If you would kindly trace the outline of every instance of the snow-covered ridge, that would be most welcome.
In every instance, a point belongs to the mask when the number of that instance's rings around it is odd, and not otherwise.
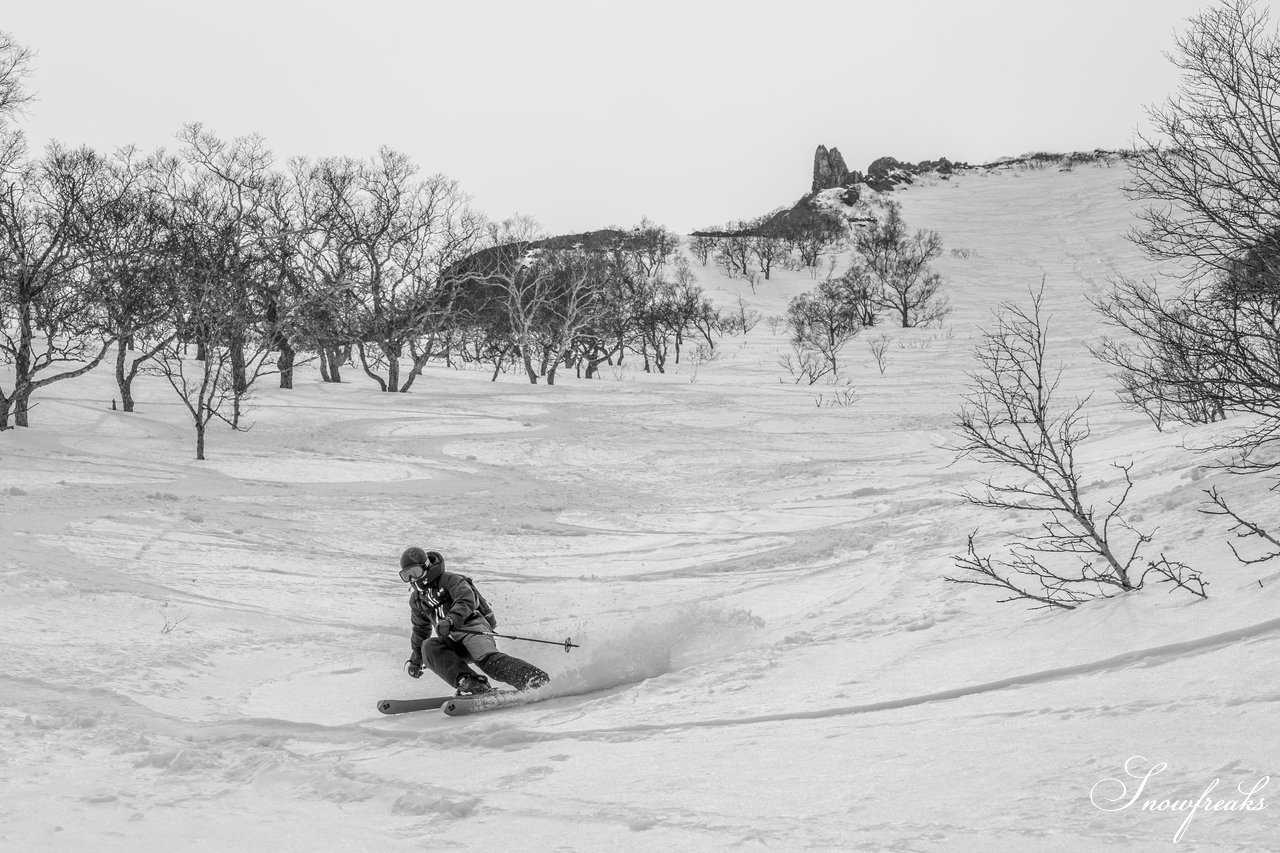
[[[866,223],[879,216],[896,192],[917,184],[931,184],[965,174],[987,174],[1052,169],[1066,172],[1084,166],[1106,168],[1121,167],[1138,152],[1100,149],[1059,153],[1035,151],[1015,156],[1004,156],[985,163],[973,164],[941,158],[913,163],[888,156],[879,158],[869,166],[867,172],[843,170],[843,179],[836,185],[814,189],[789,206],[778,209],[769,214],[739,223],[694,231],[692,236],[717,236],[723,234],[743,233],[742,228],[747,225],[749,233],[766,236],[786,234],[789,226],[803,222],[815,213],[834,213],[850,224]],[[825,156],[826,148],[819,145],[819,156]]]

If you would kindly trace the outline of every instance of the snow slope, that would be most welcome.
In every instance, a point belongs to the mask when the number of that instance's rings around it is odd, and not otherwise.
[[[531,387],[518,377],[429,369],[410,395],[381,395],[354,370],[336,387],[306,371],[293,392],[262,388],[248,433],[212,432],[205,464],[192,461],[193,435],[169,390],[144,379],[136,415],[111,411],[112,379],[105,369],[41,392],[33,429],[0,434],[0,850],[242,850],[283,851],[792,849],[929,851],[1171,849],[1218,850],[1275,850],[1279,811],[1257,790],[1266,809],[1189,813],[1141,809],[1145,800],[1196,798],[1217,778],[1220,799],[1276,770],[1280,569],[1236,564],[1219,521],[1196,512],[1212,483],[1264,520],[1277,508],[1264,480],[1226,477],[1189,449],[1225,427],[1159,432],[1120,405],[1083,347],[1104,331],[1083,300],[1117,274],[1146,275],[1150,267],[1122,235],[1133,223],[1121,166],[1073,170],[976,172],[898,192],[908,224],[940,231],[954,312],[942,330],[896,330],[883,376],[862,340],[849,349],[858,403],[830,406],[832,388],[792,385],[777,361],[786,344],[767,321],[722,345],[717,360],[645,376],[632,359],[599,381]],[[980,514],[954,497],[978,472],[944,450],[979,328],[1002,299],[1022,300],[1042,278],[1067,388],[1092,397],[1093,439],[1081,454],[1102,502],[1117,481],[1111,461],[1134,462],[1133,520],[1158,529],[1157,547],[1206,571],[1212,598],[1203,602],[1156,588],[1060,614],[995,604],[992,592],[942,581],[971,530],[992,550],[1028,521]],[[438,693],[441,686],[404,677],[409,622],[395,560],[407,544],[436,548],[480,583],[509,631],[582,643],[582,650],[504,643],[553,673],[556,697],[536,705],[465,718],[378,715],[375,700]],[[727,305],[740,298],[768,319],[814,282],[806,272],[779,272],[757,291],[698,266],[701,283]]]

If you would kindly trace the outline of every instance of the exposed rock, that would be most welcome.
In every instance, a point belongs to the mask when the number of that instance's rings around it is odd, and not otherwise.
[[[934,160],[923,160],[918,163],[900,161],[890,156],[886,156],[873,161],[869,166],[865,182],[868,186],[881,192],[891,191],[896,186],[913,183],[917,175],[936,174],[946,179],[958,168],[968,168],[967,164],[955,163],[944,157]]]
[[[845,188],[843,193],[840,196],[840,201],[847,206],[854,206],[861,200],[861,191],[857,183],[853,183]]]
[[[814,157],[812,192],[816,192],[823,189],[838,187],[842,186],[849,181],[851,175],[837,147],[829,150],[823,145],[818,145]]]

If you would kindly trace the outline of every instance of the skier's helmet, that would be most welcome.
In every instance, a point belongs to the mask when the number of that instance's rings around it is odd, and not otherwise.
[[[407,549],[403,552],[400,561],[401,568],[399,574],[402,581],[412,584],[421,592],[427,584],[438,579],[444,568],[444,557],[437,551],[427,551],[415,546]]]
[[[402,554],[400,560],[400,568],[403,569],[413,566],[426,566],[428,563],[428,557],[426,552],[420,547],[414,546],[405,550]]]

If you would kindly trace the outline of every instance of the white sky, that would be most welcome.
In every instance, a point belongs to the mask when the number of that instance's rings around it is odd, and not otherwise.
[[[1177,77],[1162,53],[1172,47],[1173,32],[1207,0],[896,0],[689,2],[447,2],[224,0],[215,4],[146,0],[1,0],[0,27],[37,52],[32,85],[40,97],[24,121],[33,143],[55,139],[107,149],[130,142],[146,149],[170,145],[181,124],[197,120],[224,137],[260,132],[278,156],[370,155],[383,143],[411,154],[426,173],[441,172],[456,179],[490,217],[529,213],[555,233],[637,223],[645,215],[680,231],[760,214],[793,201],[809,189],[813,149],[818,143],[839,147],[850,168],[863,169],[876,157],[981,161],[1028,151],[1123,147],[1131,141],[1143,108],[1172,92]]]

